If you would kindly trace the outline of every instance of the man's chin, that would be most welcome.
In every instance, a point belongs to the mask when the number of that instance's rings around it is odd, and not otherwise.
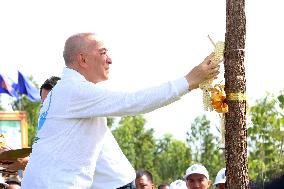
[[[110,77],[106,76],[101,80],[104,81],[105,81],[109,79],[109,78]]]

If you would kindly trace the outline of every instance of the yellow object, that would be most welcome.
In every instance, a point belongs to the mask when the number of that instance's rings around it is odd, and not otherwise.
[[[216,84],[214,88],[211,89],[211,103],[214,110],[219,113],[224,113],[228,112],[228,106],[225,102],[226,96],[224,89],[225,86],[220,84]]]
[[[238,92],[240,93],[231,93],[227,94],[227,99],[226,97],[227,100],[238,101],[246,101],[246,95],[244,93]]]
[[[219,113],[221,113],[220,132],[221,130],[221,142],[222,148],[224,148],[225,140],[225,118],[224,113],[228,112],[228,105],[225,103],[226,95],[224,90],[225,86],[220,84],[216,84],[213,88],[213,79],[209,80],[207,80],[201,83],[199,86],[203,93],[203,104],[205,111],[211,110],[210,111],[214,110]],[[212,39],[208,36],[210,40],[213,44],[215,46],[214,53],[213,57],[211,58],[211,62],[214,63],[218,62],[223,59],[224,53],[224,51],[225,43],[220,41],[215,44]]]
[[[224,91],[225,85],[223,84],[216,84],[214,88],[212,89],[211,90],[211,101],[213,109],[217,112],[221,114],[220,128],[221,136],[221,141],[220,148],[224,148],[225,146],[225,113],[228,112],[228,106],[225,102],[226,97],[225,90]]]
[[[0,134],[0,147],[2,147],[6,146],[5,141],[5,136],[2,134]]]
[[[215,46],[214,53],[214,55],[211,61],[215,62],[220,60],[223,59],[224,54],[224,50],[225,46],[224,42],[220,41],[218,41]]]
[[[204,110],[207,111],[212,111],[214,107],[213,107],[211,102],[210,91],[213,87],[212,84],[213,84],[213,80],[211,79],[212,80],[207,80],[203,82],[199,85],[199,88],[202,90],[203,94],[203,102]],[[213,63],[220,61],[222,58],[223,60],[224,48],[224,42],[223,42],[220,41],[215,44],[214,54],[211,60],[212,64]]]
[[[213,109],[211,103],[210,91],[212,88],[212,86],[213,80],[207,80],[203,82],[199,85],[200,90],[201,89],[203,93],[203,102],[204,110],[207,111],[212,111]]]
[[[225,145],[225,114],[223,114],[225,113],[221,114],[220,128],[221,134],[221,143],[224,149]]]

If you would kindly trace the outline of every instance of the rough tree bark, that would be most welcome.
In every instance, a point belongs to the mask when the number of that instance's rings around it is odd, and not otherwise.
[[[224,63],[225,73],[225,82],[226,102],[228,105],[229,109],[225,116],[225,145],[226,167],[227,182],[226,184],[228,189],[249,189],[247,150],[247,140],[246,117],[246,98],[245,100],[246,85],[244,61],[245,53],[244,51],[245,47],[246,21],[245,12],[245,0],[226,0],[226,26]]]

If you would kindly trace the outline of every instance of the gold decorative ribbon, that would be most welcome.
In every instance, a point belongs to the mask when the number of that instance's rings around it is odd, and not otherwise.
[[[244,93],[238,92],[240,93],[228,93],[226,96],[226,100],[239,101],[246,101],[246,94]]]

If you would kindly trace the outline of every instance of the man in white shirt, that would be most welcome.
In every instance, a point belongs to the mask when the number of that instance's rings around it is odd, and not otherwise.
[[[131,93],[110,91],[102,88],[95,84],[108,79],[109,67],[112,61],[108,54],[103,42],[93,33],[80,33],[72,36],[66,40],[63,56],[66,64],[61,79],[53,89],[47,96],[40,113],[38,127],[38,140],[33,146],[33,151],[25,172],[22,184],[23,189],[94,189],[114,189],[123,187],[135,179],[135,171],[119,147],[111,132],[106,124],[106,116],[118,116],[131,115],[149,112],[178,100],[181,96],[198,87],[201,82],[208,79],[216,77],[219,72],[219,65],[210,62],[212,55],[208,56],[202,63],[192,69],[186,76],[173,81],[167,82],[158,86]]]

